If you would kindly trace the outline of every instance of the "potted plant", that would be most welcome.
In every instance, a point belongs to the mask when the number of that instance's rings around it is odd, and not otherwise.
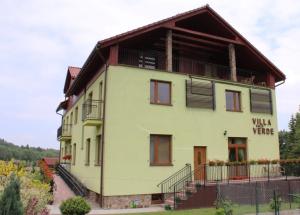
[[[211,160],[208,162],[209,166],[215,166],[216,165],[216,161]]]
[[[199,191],[200,190],[202,185],[200,183],[196,183],[195,186],[197,191]]]

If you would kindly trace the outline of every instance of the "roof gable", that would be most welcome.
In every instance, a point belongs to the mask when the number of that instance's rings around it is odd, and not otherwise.
[[[65,81],[64,88],[64,93],[66,93],[69,88],[80,72],[81,68],[77,67],[75,67],[69,66],[68,69]]]
[[[166,19],[126,32],[103,40],[98,42],[99,48],[104,48],[112,45],[138,36],[157,29],[162,28],[167,28],[175,30],[179,27],[188,31],[193,31],[205,34],[213,35],[215,40],[221,40],[221,39],[225,42],[237,44],[246,47],[249,51],[254,56],[268,68],[269,68],[269,71],[274,73],[277,81],[284,80],[286,76],[268,59],[259,51],[245,38],[227,22],[208,5],[205,6],[183,13],[176,15]],[[190,20],[196,20],[197,25],[191,24]],[[201,20],[205,20],[205,22],[200,23]]]

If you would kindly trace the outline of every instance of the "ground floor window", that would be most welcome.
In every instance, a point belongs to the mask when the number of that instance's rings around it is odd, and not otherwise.
[[[95,165],[101,165],[101,161],[102,147],[101,135],[98,135],[96,138],[95,153]]]
[[[76,143],[74,143],[73,146],[73,151],[72,160],[72,164],[75,165],[76,159]]]
[[[247,153],[246,138],[229,138],[228,142],[229,160],[231,162],[242,162],[247,160]]]
[[[85,159],[85,165],[89,165],[90,161],[90,139],[89,137],[86,141],[86,149],[85,156],[86,154]]]
[[[151,197],[151,204],[162,204],[164,200],[163,194],[159,193],[160,194],[152,194]]]
[[[171,135],[150,135],[150,165],[171,165]]]

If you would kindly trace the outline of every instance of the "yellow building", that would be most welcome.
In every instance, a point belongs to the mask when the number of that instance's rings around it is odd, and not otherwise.
[[[251,178],[250,165],[243,165],[248,161],[264,159],[274,160],[279,158],[278,130],[277,125],[275,87],[285,81],[285,75],[213,10],[209,6],[205,6],[98,42],[82,68],[69,67],[64,88],[66,100],[60,103],[57,111],[63,110],[62,127],[58,130],[61,152],[60,161],[65,168],[82,183],[101,206],[107,208],[128,207],[136,205],[145,207],[163,200],[163,194],[168,193],[172,186],[190,173],[191,179],[204,183],[217,177],[228,180]],[[209,169],[209,161],[234,163],[240,165],[215,176]],[[174,181],[167,180],[170,176]]]

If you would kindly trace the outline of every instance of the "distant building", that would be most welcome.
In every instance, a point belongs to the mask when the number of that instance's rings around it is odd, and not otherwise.
[[[41,160],[45,162],[49,168],[54,168],[57,163],[59,163],[59,158],[57,157],[45,157],[41,159]]]
[[[208,6],[204,6],[98,42],[81,69],[69,66],[65,83],[64,90],[66,100],[59,104],[57,111],[63,110],[62,126],[57,130],[60,143],[60,162],[68,165],[69,172],[82,182],[104,208],[128,207],[133,201],[144,207],[160,201],[164,189],[156,185],[181,169],[188,163],[193,171],[212,160],[218,160],[232,162],[242,162],[261,159],[279,159],[279,151],[275,87],[285,81],[285,75],[269,60],[212,9]],[[247,176],[243,165],[221,175],[231,179],[238,179]],[[204,168],[203,173],[192,176],[198,180],[206,180],[207,176]]]

